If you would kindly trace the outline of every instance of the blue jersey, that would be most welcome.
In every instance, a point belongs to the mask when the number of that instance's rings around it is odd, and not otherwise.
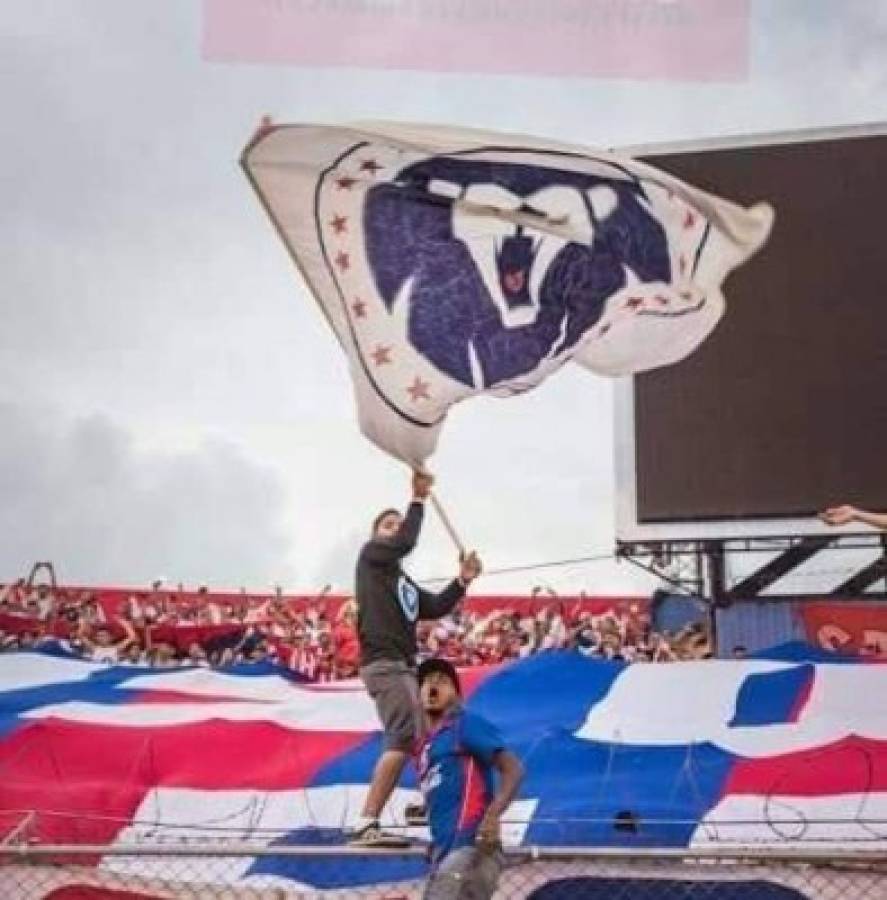
[[[499,730],[485,719],[475,714],[458,709],[443,719],[436,729],[426,736],[419,747],[418,764],[420,787],[425,799],[435,858],[440,858],[456,848],[473,844],[480,824],[494,793],[493,757],[506,747]]]

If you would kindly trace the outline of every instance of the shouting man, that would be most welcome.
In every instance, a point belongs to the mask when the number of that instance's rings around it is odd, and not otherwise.
[[[382,832],[379,823],[382,810],[398,782],[407,761],[424,732],[424,720],[414,671],[416,650],[416,626],[418,620],[440,618],[451,611],[481,570],[480,559],[472,552],[461,559],[459,575],[437,595],[421,589],[401,569],[401,559],[415,548],[423,518],[424,504],[434,483],[431,474],[416,471],[412,476],[413,497],[405,517],[394,509],[383,510],[373,521],[371,538],[362,549],[357,563],[356,590],[360,652],[360,676],[374,701],[384,730],[384,750],[375,768],[370,789],[350,842],[358,847],[391,846],[400,843],[395,836]]]
[[[429,659],[419,666],[418,675],[421,697],[429,728],[418,753],[420,786],[424,796],[431,833],[433,867],[424,893],[425,900],[488,900],[495,891],[503,863],[500,838],[500,818],[517,793],[523,776],[522,763],[506,747],[498,729],[482,717],[462,709],[459,678],[452,664],[442,659]],[[498,776],[498,790],[495,783],[494,771]]]

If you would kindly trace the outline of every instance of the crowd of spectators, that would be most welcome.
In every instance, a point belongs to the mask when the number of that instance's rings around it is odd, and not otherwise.
[[[188,665],[217,667],[266,661],[278,663],[315,682],[355,677],[359,662],[356,603],[353,598],[324,594],[314,597],[285,597],[279,590],[268,596],[211,593],[204,587],[192,592],[155,583],[148,591],[94,590],[21,581],[0,587],[0,651],[45,647],[52,644],[98,662],[165,667]],[[445,656],[460,666],[490,665],[548,650],[571,649],[590,657],[631,662],[663,662],[711,657],[710,639],[704,628],[694,625],[672,636],[651,631],[648,603],[640,599],[612,601],[582,597],[562,598],[536,589],[530,597],[474,598],[443,620],[419,624],[420,656]]]
[[[444,656],[463,666],[493,664],[547,650],[572,649],[588,657],[629,662],[664,662],[711,657],[711,643],[706,629],[698,625],[690,626],[673,635],[656,633],[652,630],[649,616],[638,603],[619,604],[595,613],[580,603],[566,603],[553,595],[534,603],[522,612],[506,607],[485,612],[480,610],[457,611],[439,622],[421,624],[419,632],[423,654]]]

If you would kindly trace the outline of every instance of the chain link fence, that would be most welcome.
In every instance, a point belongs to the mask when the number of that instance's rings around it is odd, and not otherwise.
[[[211,898],[215,900],[262,900],[319,897],[377,900],[409,900],[423,896],[427,865],[421,848],[399,851],[357,851],[342,847],[278,847],[200,843],[174,846],[118,845],[36,845],[8,843],[0,847],[0,896],[9,900],[167,900],[174,898]],[[887,856],[882,852],[860,851],[850,853],[799,851],[650,850],[563,848],[521,848],[507,851],[496,897],[501,899],[568,900],[854,900],[887,900]]]

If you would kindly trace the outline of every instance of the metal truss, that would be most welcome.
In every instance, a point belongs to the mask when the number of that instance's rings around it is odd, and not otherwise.
[[[887,534],[875,532],[829,535],[779,535],[710,539],[687,539],[637,542],[617,541],[616,556],[653,574],[679,591],[708,599],[715,606],[725,606],[737,600],[758,598],[777,582],[817,555],[828,551],[875,550],[880,555],[825,593],[837,597],[858,597],[878,581],[887,578]],[[765,564],[731,584],[727,575],[730,556],[749,553],[773,554]]]

